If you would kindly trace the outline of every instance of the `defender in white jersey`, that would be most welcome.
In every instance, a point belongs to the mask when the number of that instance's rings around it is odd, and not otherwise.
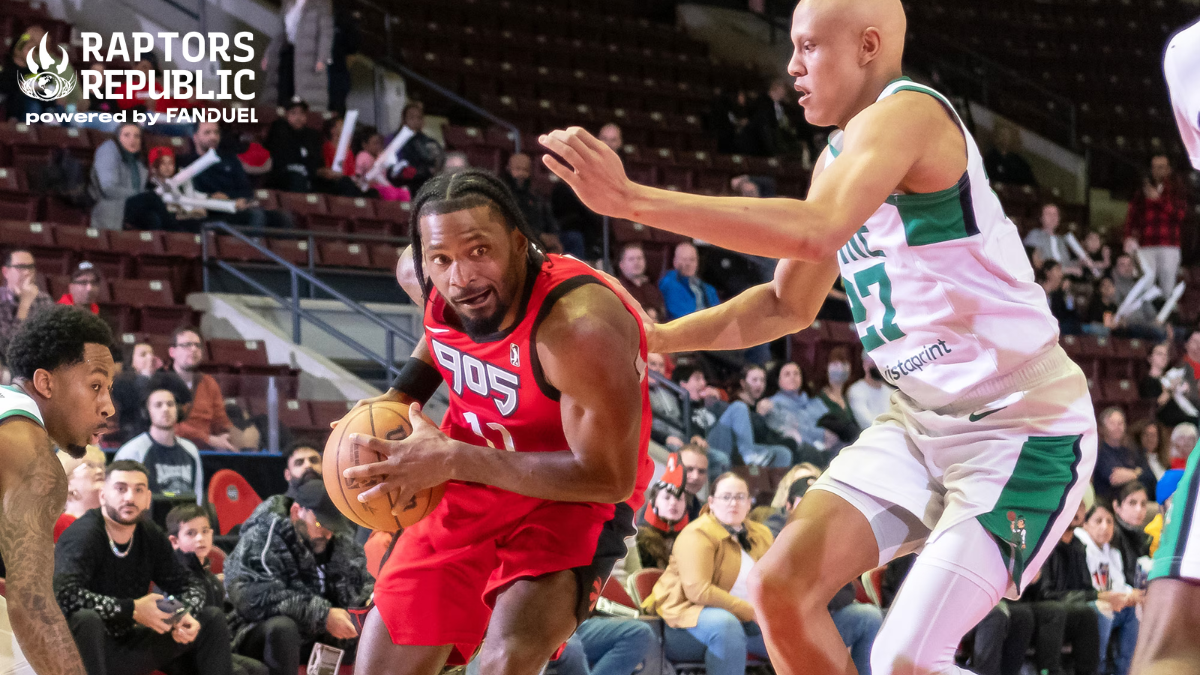
[[[1131,669],[1132,675],[1174,675],[1178,673],[1200,673],[1200,451],[1194,450],[1191,454],[1184,474],[1165,514],[1161,541],[1150,572],[1141,630]],[[1177,31],[1168,42],[1164,54],[1164,72],[1179,130],[1193,167],[1200,171],[1200,16],[1195,21]]]
[[[650,339],[653,352],[743,348],[795,332],[811,323],[837,275],[842,276],[860,338],[886,378],[898,388],[891,409],[837,457],[752,574],[752,593],[775,669],[782,673],[853,673],[853,666],[825,606],[844,583],[900,554],[921,551],[876,640],[872,660],[873,673],[955,673],[954,652],[962,636],[1004,596],[1016,594],[1030,581],[1071,520],[1094,466],[1097,438],[1086,378],[1057,345],[1058,331],[1015,229],[988,185],[977,146],[944,96],[901,77],[905,19],[900,0],[802,0],[793,16],[790,70],[811,124],[838,127],[816,167],[807,200],[688,196],[629,182],[617,156],[581,129],[555,131],[540,140],[564,161],[548,156],[545,163],[595,211],[703,239],[721,247],[782,259],[773,280],[717,307],[654,328]]]
[[[0,552],[6,567],[6,594],[0,601],[0,675],[84,675],[85,671],[68,626],[60,610],[52,586],[54,567],[53,525],[63,511],[67,493],[67,478],[52,446],[57,445],[76,457],[83,457],[86,443],[106,426],[106,418],[114,413],[110,393],[115,366],[110,352],[111,330],[97,315],[61,304],[33,314],[11,339],[5,359],[13,374],[13,385],[0,387]]]

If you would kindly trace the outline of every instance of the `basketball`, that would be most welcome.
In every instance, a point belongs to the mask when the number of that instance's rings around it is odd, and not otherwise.
[[[340,512],[353,522],[373,530],[392,532],[411,526],[431,512],[441,500],[445,487],[441,485],[418,492],[398,517],[393,515],[394,495],[383,495],[364,503],[358,500],[358,495],[379,483],[375,478],[364,480],[347,478],[342,475],[347,468],[383,461],[386,457],[372,450],[356,447],[350,441],[350,436],[356,432],[386,440],[400,440],[407,437],[413,430],[408,418],[408,404],[377,402],[353,409],[340,421],[328,440],[323,455],[323,479],[329,496]]]

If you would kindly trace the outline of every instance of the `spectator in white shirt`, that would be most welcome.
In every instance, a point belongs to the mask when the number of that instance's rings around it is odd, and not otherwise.
[[[863,378],[849,386],[847,393],[847,402],[860,428],[865,429],[869,427],[877,416],[887,411],[890,405],[890,398],[895,388],[884,381],[880,371],[871,357],[864,351],[862,358],[862,363],[865,374]]]
[[[1108,505],[1098,502],[1088,511],[1084,526],[1076,529],[1075,534],[1085,545],[1088,566],[1098,598],[1095,604],[1099,619],[1101,660],[1105,659],[1110,638],[1117,638],[1112,668],[1101,672],[1111,672],[1115,675],[1127,675],[1137,640],[1139,625],[1136,609],[1144,597],[1144,591],[1132,587],[1125,575],[1121,551],[1111,545],[1114,532],[1114,516]]]

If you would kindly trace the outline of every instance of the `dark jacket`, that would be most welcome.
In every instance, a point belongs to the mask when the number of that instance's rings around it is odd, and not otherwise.
[[[337,640],[326,633],[325,622],[330,609],[362,607],[370,597],[374,582],[367,572],[364,549],[355,543],[351,534],[337,533],[329,544],[330,555],[322,582],[317,559],[307,544],[300,539],[290,518],[292,499],[276,494],[260,504],[242,526],[240,540],[225,562],[225,587],[235,612],[229,616],[235,652],[255,624],[276,616],[287,616],[297,622],[303,642],[319,641],[344,649],[353,649],[354,641]]]
[[[264,146],[269,151],[272,161],[272,168],[267,180],[268,186],[275,189],[296,192],[313,192],[313,179],[317,177],[317,171],[324,167],[323,146],[324,141],[319,131],[306,127],[299,129],[292,128],[285,119],[281,118],[272,123]],[[193,183],[199,191],[200,185]]]
[[[254,198],[254,187],[241,162],[234,153],[217,149],[220,162],[209,167],[192,179],[193,187],[199,192],[206,194],[222,193],[230,199],[244,198],[249,200]],[[197,159],[195,155],[180,158],[180,167],[184,168]],[[187,164],[182,163],[187,159]]]
[[[1141,469],[1138,480],[1145,486],[1149,501],[1156,501],[1156,479],[1145,455],[1124,446],[1113,446],[1101,441],[1098,448],[1097,459],[1093,476],[1096,495],[1110,501],[1121,486],[1111,484],[1109,479],[1114,468]]]
[[[1114,535],[1111,545],[1121,551],[1125,579],[1130,586],[1137,587],[1138,575],[1138,558],[1150,555],[1150,536],[1140,529],[1129,527],[1117,516],[1114,520]]]
[[[1048,600],[1075,603],[1091,602],[1097,599],[1097,592],[1093,585],[1087,562],[1086,546],[1078,538],[1073,538],[1068,544],[1060,540],[1050,554],[1042,568],[1041,577],[1037,584],[1031,584],[1032,594],[1027,590],[1031,600]]]
[[[211,559],[201,563],[195,553],[187,553],[176,549],[175,555],[180,564],[196,579],[203,584],[205,591],[205,597],[204,606],[212,606],[225,610],[226,593],[223,584],[211,570]]]

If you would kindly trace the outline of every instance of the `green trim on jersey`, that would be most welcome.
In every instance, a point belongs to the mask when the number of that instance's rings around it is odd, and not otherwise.
[[[1181,566],[1188,552],[1189,543],[1194,547],[1198,542],[1191,541],[1189,537],[1200,501],[1200,443],[1194,451],[1189,456],[1185,471],[1171,499],[1171,504],[1165,515],[1160,544],[1154,556],[1148,579],[1167,578],[1181,578]]]
[[[889,196],[885,202],[896,207],[904,226],[907,245],[911,247],[940,243],[970,237],[980,233],[975,217],[968,173],[964,173],[955,186],[933,193],[902,194]]]
[[[1026,565],[1045,546],[1055,546],[1057,541],[1046,541],[1049,529],[1062,513],[1067,496],[1078,479],[1078,464],[1082,456],[1079,435],[1049,437],[1031,437],[1024,444],[1012,472],[992,510],[976,518],[995,540],[1013,581],[1020,588]]]
[[[4,394],[0,393],[0,422],[6,421],[11,418],[16,417],[24,417],[29,419],[34,422],[39,426],[44,428],[44,421],[29,411],[17,408],[6,408],[3,403]],[[0,385],[0,390],[6,390],[28,399],[28,394],[19,388],[11,385]]]

